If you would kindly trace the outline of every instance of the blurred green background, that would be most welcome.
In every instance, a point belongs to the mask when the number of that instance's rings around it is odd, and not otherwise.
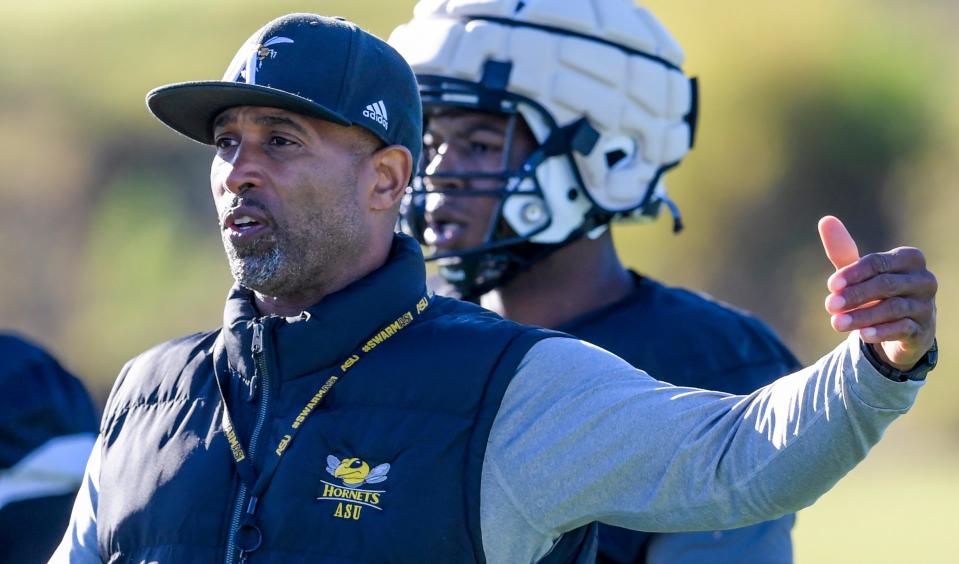
[[[958,36],[959,4],[951,1],[815,0],[799,3],[656,0],[647,3],[686,48],[686,71],[701,78],[702,104],[697,148],[667,180],[688,227],[680,237],[671,235],[668,222],[615,229],[625,259],[633,267],[671,283],[696,288],[761,315],[807,363],[839,342],[823,312],[824,282],[831,270],[819,247],[815,221],[826,212],[843,217],[865,253],[908,243],[922,248],[939,280],[941,362],[911,414],[897,423],[871,457],[813,507],[801,512],[795,534],[797,562],[954,562],[959,548],[959,367],[951,346],[959,337],[955,309],[959,293],[950,282],[959,277],[957,168],[959,120]],[[217,326],[229,281],[206,181],[211,150],[170,133],[146,112],[142,98],[150,88],[173,81],[218,78],[242,41],[263,22],[288,11],[312,11],[349,17],[382,36],[411,15],[412,0],[133,2],[126,0],[39,0],[29,3],[3,3],[0,69],[0,222],[2,226],[0,314],[2,325],[47,345],[102,401],[122,363],[148,346],[174,336]]]

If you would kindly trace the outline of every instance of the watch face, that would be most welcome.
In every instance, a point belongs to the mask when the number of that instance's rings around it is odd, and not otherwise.
[[[926,354],[924,358],[924,362],[928,367],[930,369],[934,368],[938,362],[938,347],[937,340],[935,340],[931,348]]]
[[[860,341],[860,349],[864,354],[868,360],[878,372],[887,378],[896,382],[917,381],[925,380],[927,373],[935,367],[938,361],[938,352],[937,341],[934,340],[932,347],[920,359],[913,368],[907,371],[902,371],[891,366],[882,361],[874,350],[873,346]]]
[[[908,371],[901,373],[902,377],[909,380],[924,380],[928,372],[932,370],[937,365],[938,359],[938,351],[937,340],[934,340],[933,345],[920,360],[915,367]]]

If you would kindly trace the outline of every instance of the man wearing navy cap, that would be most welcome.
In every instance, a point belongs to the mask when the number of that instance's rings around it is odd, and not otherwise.
[[[905,248],[857,260],[852,241],[837,220],[824,221],[826,251],[842,269],[833,276],[831,308],[854,333],[817,364],[744,397],[671,386],[648,377],[611,354],[566,336],[516,324],[467,303],[427,294],[422,253],[413,239],[392,232],[399,204],[420,152],[421,112],[413,72],[392,48],[347,21],[295,13],[266,24],[243,46],[222,80],[159,87],[148,95],[149,108],[160,120],[190,138],[216,146],[210,181],[234,285],[227,298],[222,328],[161,344],[127,363],[114,386],[69,528],[53,561],[260,562],[464,562],[585,562],[595,555],[595,520],[651,531],[733,527],[774,517],[811,503],[860,460],[890,422],[909,408],[934,362],[934,281],[919,250]],[[877,291],[877,274],[891,269],[900,278],[895,297]],[[904,382],[890,369],[914,369]]]

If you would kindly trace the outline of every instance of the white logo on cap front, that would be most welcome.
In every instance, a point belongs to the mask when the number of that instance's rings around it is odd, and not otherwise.
[[[275,59],[278,52],[270,47],[275,45],[287,43],[291,44],[295,41],[286,37],[274,37],[261,44],[248,43],[243,46],[234,59],[224,78],[236,82],[244,82],[248,84],[256,84],[256,73],[262,66],[264,59]]]
[[[384,127],[384,129],[388,129],[388,115],[383,99],[377,102],[366,106],[366,108],[363,112],[363,116],[375,121]]]

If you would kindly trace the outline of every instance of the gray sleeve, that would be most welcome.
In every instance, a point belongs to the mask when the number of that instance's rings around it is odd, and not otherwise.
[[[102,560],[99,555],[96,524],[96,514],[98,499],[99,477],[101,450],[101,439],[98,435],[88,461],[81,486],[74,504],[68,527],[60,544],[49,561],[49,564],[100,564]]]
[[[815,364],[745,396],[677,387],[653,379],[606,351],[574,339],[544,339],[530,350],[519,366],[492,427],[482,475],[481,522],[484,549],[490,562],[532,562],[543,556],[561,534],[594,520],[651,533],[735,528],[775,518],[809,505],[861,460],[891,422],[911,406],[922,382],[896,383],[884,377],[861,355],[857,332]]]
[[[747,559],[752,564],[791,564],[793,560],[791,530],[795,521],[795,514],[788,514],[780,518],[737,529],[678,533],[661,533],[651,535],[646,550],[645,560],[647,564],[699,564],[705,562],[739,562]]]

